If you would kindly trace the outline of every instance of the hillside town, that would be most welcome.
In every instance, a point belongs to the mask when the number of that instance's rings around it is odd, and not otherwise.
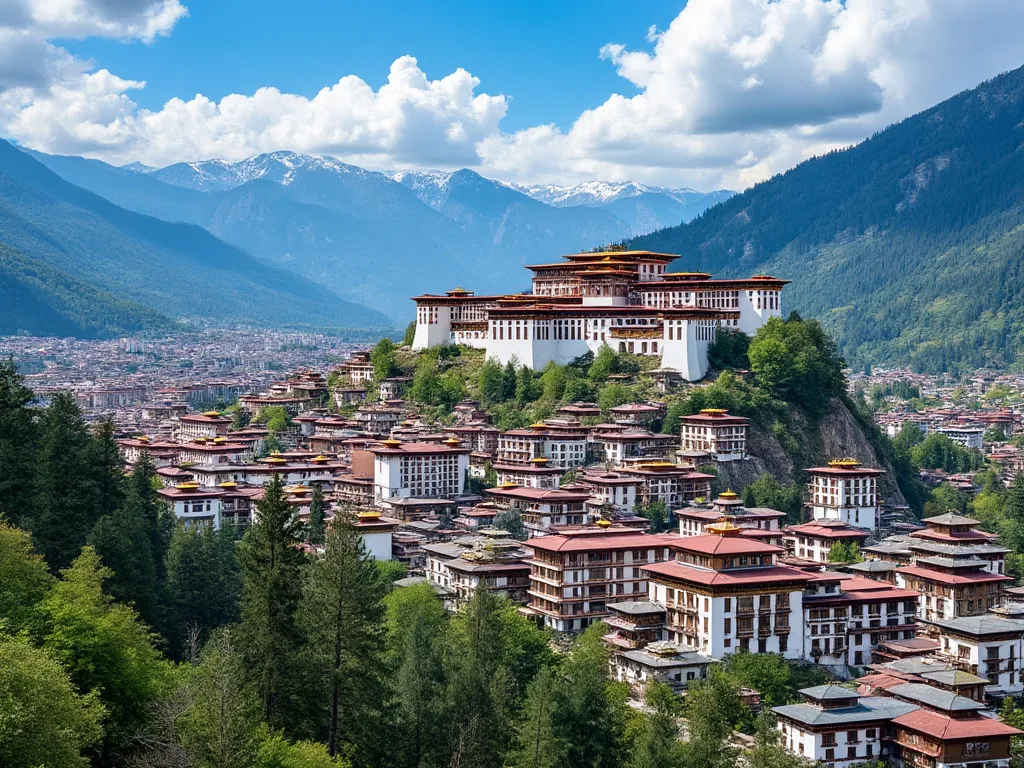
[[[396,590],[428,584],[449,612],[460,612],[480,590],[501,597],[560,646],[594,625],[601,626],[612,679],[626,684],[638,705],[655,682],[683,697],[732,654],[776,654],[788,663],[814,666],[829,682],[799,690],[800,702],[772,705],[782,746],[795,756],[836,768],[884,757],[897,766],[1009,766],[1011,740],[1024,734],[996,717],[1003,701],[1024,694],[1024,588],[1015,552],[981,521],[959,511],[931,506],[923,519],[913,512],[880,454],[854,456],[855,444],[801,470],[797,508],[777,509],[760,502],[751,482],[734,489],[723,480],[763,475],[759,418],[705,406],[669,417],[678,393],[704,392],[718,334],[752,336],[771,318],[781,324],[778,292],[786,280],[715,281],[700,273],[665,273],[666,254],[612,251],[572,255],[564,264],[535,266],[534,293],[482,298],[464,290],[416,298],[417,317],[402,346],[383,341],[372,349],[312,335],[206,331],[185,339],[105,342],[11,338],[1,340],[43,408],[53,393],[69,389],[86,421],[113,425],[125,472],[151,464],[165,514],[187,530],[225,531],[238,540],[256,523],[268,487],[281,488],[294,522],[330,527],[335,519],[350,519],[369,558],[399,566]],[[951,383],[904,370],[847,374],[848,397],[871,402],[878,432],[892,439],[913,431],[920,446],[931,436],[977,461],[969,466],[921,467],[916,480],[926,487],[949,487],[969,497],[981,490],[974,480],[983,465],[1008,489],[1021,470],[1022,377],[985,372]],[[568,399],[524,426],[498,425],[478,393],[435,409],[423,400],[423,359],[459,347],[484,350],[487,361],[521,379],[582,357],[648,361],[646,367],[606,374],[613,388],[645,381],[655,396],[612,404]],[[395,362],[397,354],[415,362],[411,376]],[[323,541],[309,541],[309,554],[323,553]],[[763,691],[745,693],[756,705]]]

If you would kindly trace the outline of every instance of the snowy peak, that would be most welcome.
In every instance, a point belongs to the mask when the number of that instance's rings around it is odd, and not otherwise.
[[[308,155],[285,151],[279,151],[259,155],[237,162],[214,160],[175,164],[152,172],[153,176],[165,182],[202,191],[223,191],[232,189],[257,179],[264,179],[284,185],[292,184],[298,174],[308,172],[323,172],[340,175],[345,174],[367,175],[371,173],[355,166],[349,165],[330,157]]]
[[[649,194],[662,195],[682,204],[690,204],[707,195],[716,195],[720,193],[703,193],[687,188],[673,188],[650,186],[634,181],[617,182],[589,181],[573,185],[528,185],[508,184],[513,188],[547,204],[562,207],[586,205],[591,206],[598,206],[625,199],[633,198]]]

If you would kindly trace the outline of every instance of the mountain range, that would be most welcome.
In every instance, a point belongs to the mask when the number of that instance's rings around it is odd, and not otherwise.
[[[633,246],[682,254],[682,268],[735,276],[768,273],[793,279],[783,294],[783,308],[819,318],[838,341],[847,360],[857,368],[869,364],[907,365],[934,371],[980,366],[1021,366],[1024,350],[1024,67],[1002,75],[890,127],[854,147],[811,159],[714,207],[688,223],[634,239]]]
[[[218,160],[175,164],[157,170],[137,164],[120,168],[95,160],[26,152],[67,181],[95,193],[123,208],[167,221],[195,224],[267,264],[299,274],[354,304],[379,310],[396,326],[407,322],[413,308],[409,296],[464,285],[481,293],[523,290],[529,286],[523,264],[626,238],[691,216],[700,206],[701,193],[679,190],[676,200],[663,190],[647,202],[625,191],[615,199],[550,204],[509,185],[487,179],[472,171],[377,173],[330,158],[275,151],[233,163]],[[632,224],[612,208],[626,200],[634,200]],[[706,195],[705,206],[719,200],[723,192]]]

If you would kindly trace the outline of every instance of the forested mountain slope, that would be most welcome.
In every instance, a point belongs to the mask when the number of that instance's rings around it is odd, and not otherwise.
[[[263,263],[239,248],[226,244],[198,226],[169,222],[128,211],[89,191],[70,184],[9,143],[0,140],[0,242],[100,291],[172,316],[261,324],[373,327],[388,326],[388,319],[377,311],[342,300],[337,294],[293,273]]]
[[[688,224],[656,232],[633,241],[634,246],[683,254],[680,267],[731,276],[770,273],[794,280],[784,293],[784,307],[817,317],[837,339],[847,360],[858,366],[868,363],[911,364],[927,370],[1019,362],[1024,345],[1024,87],[1024,69],[1017,69],[892,126],[855,147],[812,159],[711,209]]]
[[[121,299],[0,244],[0,335],[23,333],[43,336],[72,336],[80,338],[98,338],[142,331],[169,330],[174,324],[163,316],[141,305]]]

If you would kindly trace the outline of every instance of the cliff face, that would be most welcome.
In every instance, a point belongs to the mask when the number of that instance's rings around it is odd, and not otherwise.
[[[790,426],[789,433],[797,450],[792,453],[786,450],[779,438],[769,430],[752,423],[748,439],[748,452],[751,458],[747,461],[725,463],[718,466],[719,488],[730,488],[737,492],[766,473],[771,474],[782,484],[805,481],[802,470],[811,466],[821,466],[831,459],[850,457],[855,458],[866,466],[879,467],[887,471],[879,480],[881,500],[904,505],[905,500],[894,479],[892,467],[877,455],[862,427],[843,401],[833,398],[824,417],[815,426],[797,411],[791,411],[789,416]]]

